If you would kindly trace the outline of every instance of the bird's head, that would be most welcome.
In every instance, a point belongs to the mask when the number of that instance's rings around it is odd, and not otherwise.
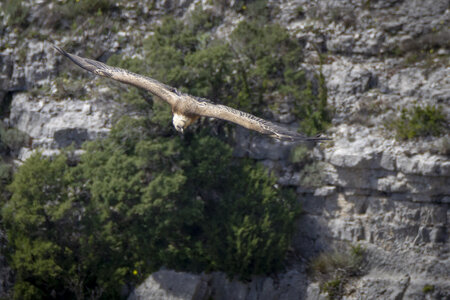
[[[185,128],[191,123],[191,120],[187,117],[184,115],[178,114],[174,114],[173,117],[173,124],[175,128],[178,132],[183,133]]]

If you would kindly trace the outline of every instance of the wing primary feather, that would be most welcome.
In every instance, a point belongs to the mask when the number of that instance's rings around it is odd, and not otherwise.
[[[91,72],[96,73],[96,71],[101,70],[105,73],[101,74],[106,77],[110,77],[112,76],[110,72],[106,72],[108,71],[108,69],[112,68],[100,62],[80,57],[73,54],[68,53],[64,50],[61,48],[54,45],[53,46],[54,48],[66,57],[68,58],[74,63],[80,67],[86,70]]]
[[[248,129],[253,130],[280,140],[297,142],[302,141],[321,142],[331,140],[328,138],[319,136],[309,137],[301,133],[290,130],[287,128],[273,123],[250,114],[224,105],[214,104],[209,101],[201,101],[204,99],[197,99],[198,107],[197,109],[200,114],[208,117],[212,117],[221,119],[235,123]]]
[[[178,98],[180,94],[177,90],[154,79],[131,72],[127,70],[116,67],[113,67],[98,61],[85,58],[72,54],[68,53],[59,47],[52,45],[56,50],[80,67],[95,74],[139,87],[144,89],[166,101],[173,106]]]

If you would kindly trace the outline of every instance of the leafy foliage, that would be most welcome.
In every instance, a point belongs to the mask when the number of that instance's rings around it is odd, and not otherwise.
[[[15,128],[4,128],[1,124],[0,126],[0,153],[6,153],[18,151],[23,145],[27,144],[27,143],[29,139],[28,135]]]
[[[49,159],[37,154],[28,159],[19,169],[9,189],[13,196],[2,209],[3,220],[14,251],[10,258],[17,275],[15,297],[19,299],[40,299],[53,292],[60,298],[77,299],[93,295],[103,299],[117,298],[122,284],[135,284],[145,276],[163,266],[179,270],[199,271],[206,270],[220,270],[246,279],[253,274],[266,274],[280,269],[293,229],[293,221],[299,211],[292,193],[274,188],[275,179],[262,167],[249,160],[235,160],[231,154],[231,147],[218,139],[202,133],[180,139],[165,131],[155,132],[153,128],[167,126],[152,119],[124,117],[115,127],[107,139],[85,144],[86,152],[76,166],[70,163],[69,154]]]
[[[277,24],[272,24],[263,17],[267,7],[264,1],[257,1],[250,6],[247,13],[261,11],[260,13],[241,22],[232,33],[228,42],[214,39],[209,32],[217,23],[217,17],[199,8],[194,10],[186,24],[173,18],[166,18],[155,30],[154,35],[144,41],[145,60],[130,59],[120,60],[115,55],[110,59],[109,64],[125,67],[137,73],[145,74],[193,95],[206,98],[259,115],[268,113],[267,107],[277,108],[280,103],[286,101],[292,102],[296,108],[294,112],[301,121],[300,125],[302,130],[309,134],[316,134],[325,130],[330,123],[330,114],[327,104],[327,93],[323,76],[320,72],[313,81],[308,80],[300,67],[303,57],[302,48],[298,41],[290,36],[286,29]]]
[[[46,18],[38,19],[37,22],[38,24],[48,28],[57,29],[63,27],[69,28],[69,25],[74,24],[76,25],[76,21],[86,20],[86,17],[101,17],[103,13],[108,12],[115,8],[114,2],[107,0],[63,0],[61,1],[56,1],[49,6],[44,5],[42,8],[42,12],[46,13]],[[25,29],[30,25],[28,20],[30,8],[26,2],[22,0],[7,0],[4,7],[5,14],[8,16],[8,25],[18,27]],[[33,35],[39,35],[39,33],[34,31],[30,31],[26,34]]]
[[[403,109],[399,118],[391,122],[389,126],[395,129],[397,139],[402,140],[410,139],[421,136],[438,136],[445,132],[449,128],[446,128],[446,120],[441,108],[433,106],[424,106],[426,107],[416,106],[409,110]]]
[[[12,157],[13,157],[17,154],[18,150],[28,142],[29,138],[26,134],[14,128],[7,128],[0,122],[0,201],[6,194],[4,187],[10,182],[12,175],[12,165],[10,161]]]
[[[110,0],[63,0],[63,1],[55,3],[53,7],[48,11],[49,19],[43,24],[47,27],[50,27],[54,29],[63,28],[69,29],[69,25],[72,31],[79,27],[79,25],[89,19],[93,23],[105,22],[103,14],[112,10],[116,7],[114,2]],[[97,19],[97,22],[93,21]]]
[[[299,145],[292,149],[290,161],[295,164],[300,168],[300,185],[305,188],[315,188],[320,187],[324,183],[323,168],[323,164],[315,160],[312,153],[311,149],[304,145]]]
[[[23,2],[25,1],[19,0],[7,0],[5,4],[4,5],[4,11],[8,19],[7,20],[7,24],[10,26],[20,26],[24,27],[28,25],[27,18],[29,13],[29,9]]]

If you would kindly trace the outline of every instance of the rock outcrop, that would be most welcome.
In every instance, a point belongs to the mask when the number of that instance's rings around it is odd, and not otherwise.
[[[74,145],[75,149],[79,149],[82,143],[86,141],[104,137],[108,133],[114,119],[114,114],[119,111],[120,106],[113,102],[106,99],[97,98],[86,100],[81,100],[71,99],[64,101],[58,101],[48,97],[39,99],[34,98],[25,93],[19,93],[14,95],[11,107],[10,117],[8,121],[10,125],[28,134],[32,140],[31,148],[22,148],[18,158],[23,161],[32,153],[31,149],[41,149],[45,155],[50,155],[55,153],[59,149]]]
[[[148,278],[129,296],[129,300],[159,299],[163,300],[170,299],[190,299],[194,300],[213,299],[219,300],[236,299],[258,299],[262,297],[265,299],[278,299],[282,300],[297,299],[303,299],[306,295],[306,274],[297,270],[292,270],[281,275],[277,278],[265,277],[259,277],[255,278],[249,283],[244,283],[237,280],[229,280],[225,274],[216,272],[209,274],[202,274],[198,275],[167,270],[161,270],[154,273]]]
[[[199,275],[181,273],[169,270],[162,270],[154,273],[149,277],[136,289],[133,292],[128,298],[131,300],[142,300],[146,299],[165,300],[200,299],[208,299],[209,295],[209,290],[206,281]]]

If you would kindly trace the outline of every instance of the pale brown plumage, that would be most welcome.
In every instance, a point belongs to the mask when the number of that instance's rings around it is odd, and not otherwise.
[[[304,135],[242,111],[234,109],[225,105],[215,104],[208,100],[181,93],[174,88],[147,77],[119,68],[109,66],[105,64],[94,60],[83,58],[73,54],[70,54],[58,47],[54,46],[60,53],[67,57],[73,62],[82,68],[100,76],[106,77],[144,89],[164,100],[169,103],[172,108],[173,115],[173,123],[176,130],[182,132],[188,126],[197,120],[199,116],[217,118],[235,123],[244,127],[281,140],[300,141],[318,141],[329,140],[328,138],[318,137],[308,137]]]

